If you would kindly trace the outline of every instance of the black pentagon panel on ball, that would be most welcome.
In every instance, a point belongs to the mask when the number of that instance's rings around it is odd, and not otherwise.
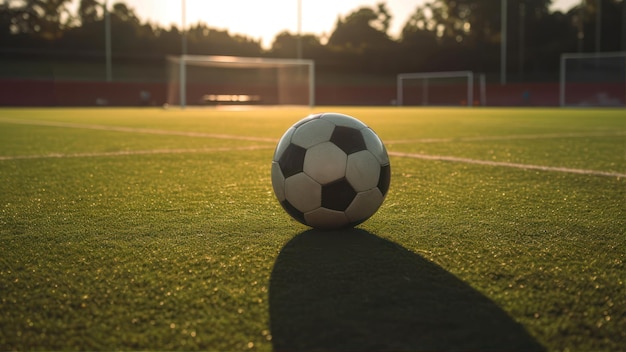
[[[301,223],[306,225],[306,221],[303,213],[297,209],[286,200],[280,202],[281,205],[288,214]]]
[[[356,196],[357,193],[346,179],[344,178],[326,185],[322,186],[322,207],[333,210],[343,211],[349,206]]]
[[[337,126],[334,130],[330,140],[332,142],[344,151],[347,155],[363,150],[367,149],[362,133],[358,130],[353,128],[341,126]]]
[[[278,160],[279,165],[284,177],[287,178],[303,171],[304,160],[306,152],[306,149],[301,147],[294,144],[290,144],[285,150]]]
[[[381,192],[384,197],[387,193],[389,188],[390,182],[390,178],[391,174],[390,169],[390,165],[381,166],[379,181],[377,186],[378,188]]]

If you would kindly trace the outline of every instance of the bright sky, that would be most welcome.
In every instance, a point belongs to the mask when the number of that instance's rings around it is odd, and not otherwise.
[[[192,24],[202,21],[212,28],[227,29],[232,34],[243,34],[256,39],[261,39],[264,47],[269,48],[276,34],[286,30],[296,34],[297,30],[298,0],[186,0],[186,24]],[[333,30],[338,16],[344,16],[362,6],[374,7],[381,0],[301,0],[302,6],[302,33],[324,34],[329,35]],[[142,21],[149,21],[158,23],[166,27],[174,23],[179,29],[182,21],[181,8],[182,0],[121,0],[133,9]],[[385,0],[393,18],[390,32],[391,36],[397,36],[400,32],[403,25],[418,6],[427,0]],[[581,0],[553,0],[553,9],[565,12]],[[109,0],[110,5],[116,0]]]

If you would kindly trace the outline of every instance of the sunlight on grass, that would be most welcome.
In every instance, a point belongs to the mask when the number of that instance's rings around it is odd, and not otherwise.
[[[392,177],[389,195],[377,214],[354,231],[317,234],[289,218],[272,195],[269,168],[275,142],[290,125],[314,111],[307,109],[266,109],[249,111],[130,109],[3,109],[0,124],[0,157],[59,154],[75,156],[29,159],[0,159],[0,240],[3,244],[0,272],[0,348],[7,350],[47,349],[270,350],[274,348],[365,349],[369,346],[385,346],[393,350],[519,348],[558,350],[620,350],[625,339],[624,268],[626,182],[623,178],[572,174],[391,157]],[[387,144],[388,150],[624,172],[624,119],[622,110],[327,108],[315,109],[349,113],[370,125],[386,141],[420,139],[450,139],[435,143],[413,142]],[[27,120],[269,138],[266,142],[161,134],[152,134],[19,123]],[[559,134],[564,136],[535,139],[462,139],[470,137],[526,135]],[[132,154],[148,150],[180,150],[176,153]],[[607,136],[567,137],[568,133],[593,133]],[[429,330],[435,341],[416,332]],[[483,324],[471,324],[468,316]],[[490,340],[490,332],[502,337]],[[101,154],[123,151],[129,154]]]

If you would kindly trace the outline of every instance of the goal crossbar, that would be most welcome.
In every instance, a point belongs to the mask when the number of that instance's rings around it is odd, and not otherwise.
[[[428,72],[406,73],[401,73],[397,75],[397,93],[396,102],[398,106],[402,106],[404,102],[403,86],[406,79],[421,79],[426,80],[436,78],[463,78],[467,79],[467,105],[471,107],[473,105],[474,95],[474,73],[471,71],[445,71],[441,72]],[[484,91],[483,87],[484,85],[484,75],[480,75],[481,91],[481,102],[485,101],[483,97]]]
[[[197,64],[207,63],[207,65],[216,66],[222,65],[231,67],[233,66],[244,67],[271,67],[275,68],[293,66],[301,66],[305,65],[310,67],[314,67],[314,61],[305,59],[289,59],[269,58],[247,57],[221,56],[189,55],[185,55],[181,56],[168,56],[167,59],[176,63],[183,62],[193,62]]]
[[[620,77],[624,82],[624,88],[626,92],[626,51],[621,52],[605,52],[583,53],[562,53],[560,59],[559,95],[559,102],[561,107],[564,107],[568,105],[566,99],[567,69],[566,61],[572,59],[618,59],[622,58],[625,77]]]
[[[186,102],[185,100],[187,83],[186,66],[190,64],[197,66],[207,66],[221,68],[273,68],[306,67],[309,79],[308,82],[308,99],[310,108],[315,106],[315,65],[314,60],[300,59],[290,59],[272,58],[250,57],[221,56],[213,55],[183,55],[181,56],[168,56],[167,59],[170,63],[178,64],[180,68],[180,87],[181,107],[185,108]]]

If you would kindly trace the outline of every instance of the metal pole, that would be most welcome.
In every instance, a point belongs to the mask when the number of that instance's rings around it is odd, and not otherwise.
[[[565,66],[566,62],[566,55],[562,54],[561,53],[560,64],[560,70],[559,81],[560,79],[559,88],[559,103],[560,107],[564,107],[565,105],[565,82],[566,76],[565,78],[566,72]]]
[[[622,51],[626,51],[626,3],[622,1],[622,26],[621,45],[621,49]]]
[[[468,72],[468,81],[467,86],[468,84],[467,101],[468,107],[473,107],[474,91],[474,76],[472,72]]]
[[[396,88],[397,92],[396,103],[397,106],[402,106],[403,104],[403,93],[402,88],[403,90],[402,78],[399,74],[397,77],[397,84]]]
[[[315,101],[316,97],[315,92],[315,63],[311,61],[309,68],[310,83],[309,90],[309,104],[311,109],[315,107]]]
[[[487,105],[486,96],[486,78],[484,73],[481,73],[479,76],[480,92],[480,98],[481,106],[485,106]]]
[[[600,53],[601,49],[601,33],[602,13],[601,15],[602,9],[602,0],[596,0],[596,31],[595,36],[596,34],[595,43],[595,51]],[[622,6],[624,6],[623,3]]]
[[[578,42],[578,51],[579,53],[583,51],[584,47],[584,28],[585,0],[581,0],[581,2],[579,6],[578,15],[579,18],[578,23],[578,32],[577,36]]]
[[[105,0],[104,3],[105,31],[105,49],[106,71],[106,81],[111,83],[112,79],[111,44],[111,30],[110,15],[108,9],[108,0]]]
[[[181,18],[181,46],[180,73],[180,77],[179,81],[180,85],[180,104],[183,109],[186,107],[186,57],[187,50],[186,31],[186,0],[181,0]]]
[[[506,56],[507,46],[507,0],[501,0],[501,48],[500,77],[500,81],[501,85],[506,85],[506,64],[507,60]]]
[[[524,73],[524,53],[525,31],[525,26],[526,8],[525,3],[520,3],[519,6],[519,22],[520,20],[519,30],[519,79],[523,79]]]
[[[303,54],[302,51],[302,0],[298,0],[297,7],[297,59],[302,59]]]

